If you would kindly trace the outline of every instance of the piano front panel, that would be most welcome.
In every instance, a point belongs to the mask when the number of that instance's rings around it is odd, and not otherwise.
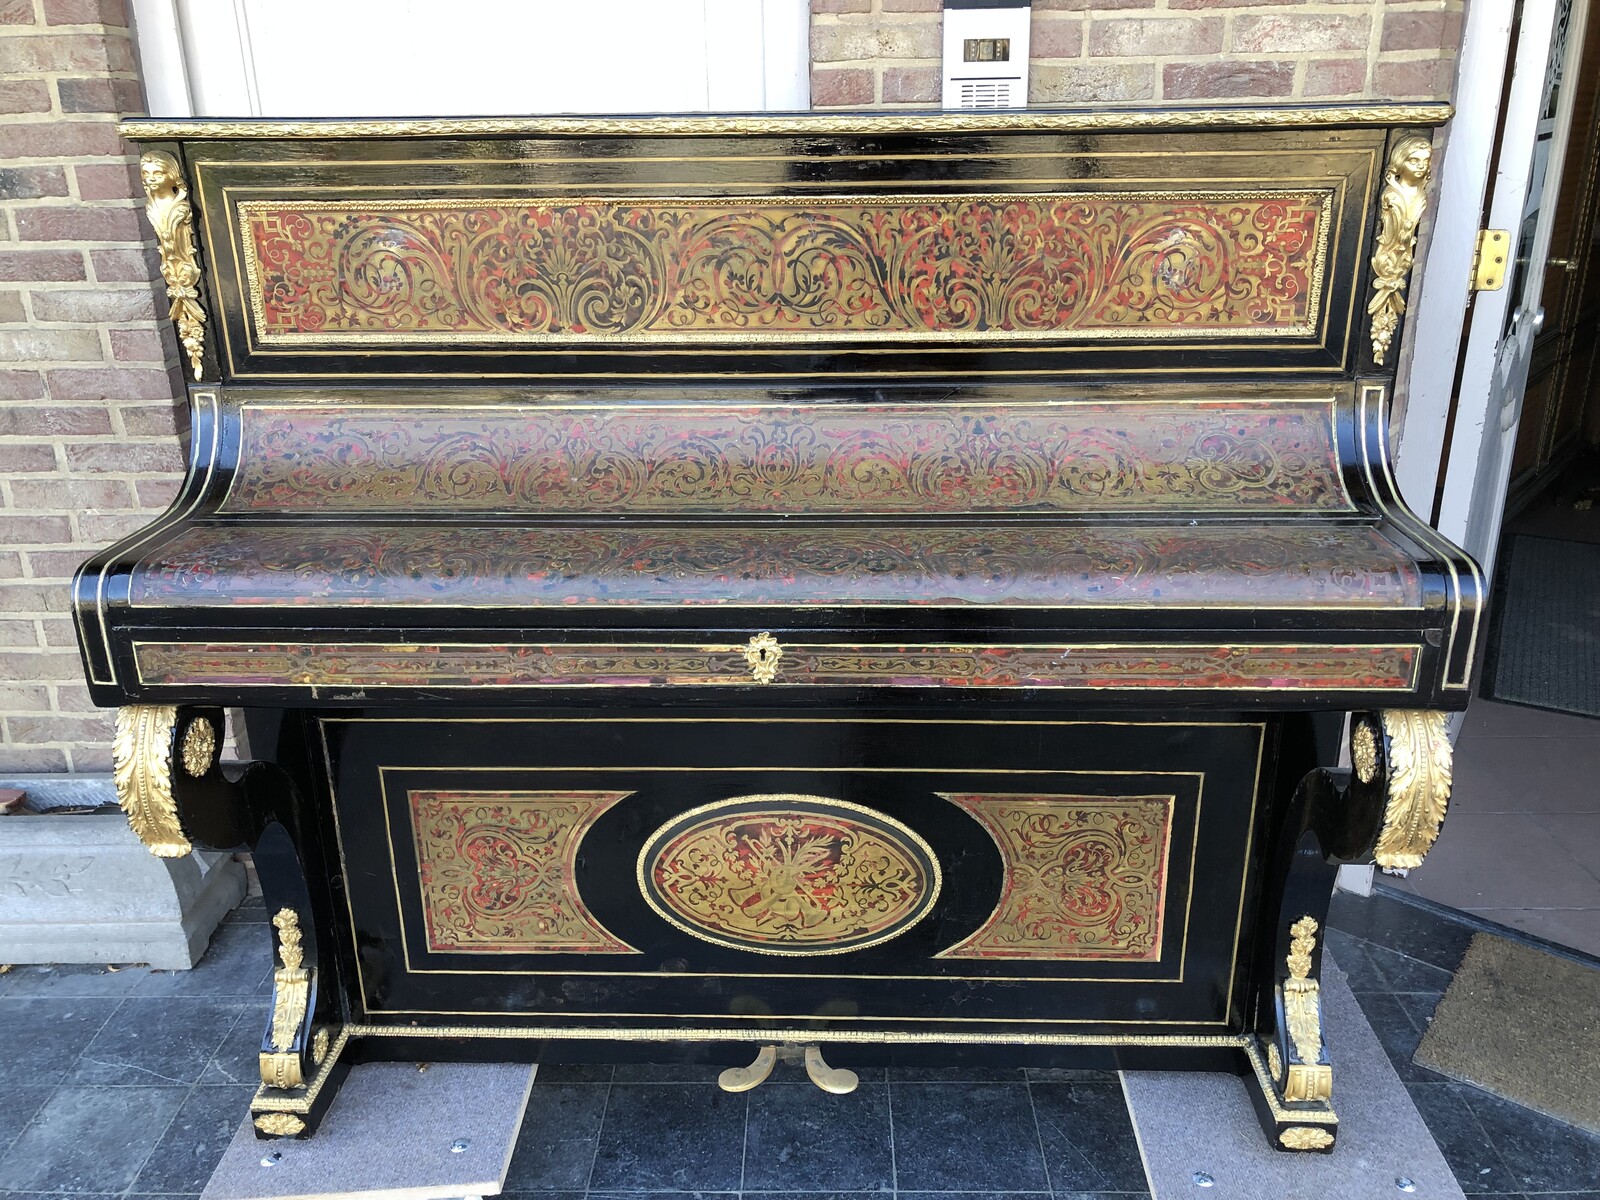
[[[876,720],[853,711],[668,717],[648,708],[609,716],[501,712],[420,718],[397,713],[319,719],[348,887],[348,936],[357,953],[364,1021],[635,1031],[683,1021],[712,1028],[991,1031],[1113,1030],[1130,1022],[1168,1032],[1220,1032],[1234,1018],[1240,922],[1252,880],[1248,845],[1273,734],[1268,721]]]
[[[1162,134],[1099,131],[1068,139],[1016,132],[954,139],[901,133],[838,138],[823,156],[808,140],[775,132],[730,138],[625,136],[579,139],[198,141],[186,147],[220,331],[224,380],[482,379],[755,376],[898,379],[1034,375],[1306,370],[1335,375],[1349,366],[1366,299],[1358,294],[1382,164],[1384,131],[1373,129],[1223,130],[1176,139]]]

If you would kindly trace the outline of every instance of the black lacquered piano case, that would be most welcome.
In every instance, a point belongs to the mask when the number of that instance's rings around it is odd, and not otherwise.
[[[752,1088],[791,1055],[828,1091],[853,1087],[852,1065],[950,1061],[1238,1071],[1280,1149],[1330,1149],[1337,1056],[1322,1039],[1318,974],[1333,871],[1344,861],[1415,867],[1436,836],[1450,792],[1445,712],[1466,706],[1482,584],[1475,564],[1405,509],[1390,473],[1387,415],[1440,105],[1315,108],[371,122],[132,122],[175,325],[192,375],[189,479],[169,514],[85,564],[74,593],[85,667],[97,701],[119,707],[116,782],[133,826],[158,855],[204,845],[252,849],[276,926],[275,997],[252,1114],[262,1137],[311,1136],[352,1062],[425,1058],[719,1062],[728,1089]],[[239,709],[243,763],[221,763],[223,709]]]

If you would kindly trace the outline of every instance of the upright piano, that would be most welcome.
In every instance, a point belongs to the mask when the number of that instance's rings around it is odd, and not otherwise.
[[[369,121],[130,121],[189,387],[188,475],[169,513],[84,564],[73,594],[83,661],[97,703],[118,706],[114,775],[132,826],[157,855],[231,846],[252,851],[274,925],[274,998],[251,1115],[262,1137],[311,1137],[351,1064],[369,1060],[686,1061],[724,1065],[723,1087],[746,1090],[791,1057],[825,1090],[847,1091],[863,1065],[972,1063],[1237,1071],[1275,1147],[1326,1152],[1335,1140],[1338,1050],[1323,1039],[1319,981],[1332,876],[1341,861],[1415,867],[1436,837],[1451,787],[1445,713],[1466,706],[1483,584],[1472,561],[1405,508],[1392,477],[1387,425],[1440,105],[1369,106]]]

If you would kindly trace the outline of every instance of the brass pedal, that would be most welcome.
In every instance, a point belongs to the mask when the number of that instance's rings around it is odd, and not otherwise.
[[[728,1068],[719,1074],[718,1081],[719,1087],[726,1092],[739,1093],[752,1090],[765,1081],[772,1073],[777,1062],[778,1052],[776,1045],[762,1046],[754,1061],[749,1066]]]
[[[859,1085],[859,1076],[854,1072],[846,1069],[829,1067],[818,1045],[808,1045],[804,1053],[804,1066],[809,1077],[821,1090],[833,1094],[842,1095],[852,1093]]]

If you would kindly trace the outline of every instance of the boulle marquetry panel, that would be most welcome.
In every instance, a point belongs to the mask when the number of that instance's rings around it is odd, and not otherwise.
[[[972,814],[992,837],[1004,862],[1000,901],[980,929],[939,956],[960,959],[1103,959],[1148,960],[1159,956],[1174,796],[1116,797],[1014,794],[1010,795],[944,793],[943,798]]]
[[[586,342],[609,339],[668,342],[739,336],[805,343],[820,335],[971,340],[994,338],[1113,338],[1164,330],[1263,338],[1313,332],[1320,315],[1333,193],[1218,189],[1204,192],[1127,191],[921,197],[813,197],[769,200],[451,199],[245,201],[238,208],[248,302],[259,344],[463,344],[504,341]]]
[[[497,954],[520,953],[627,954],[638,952],[604,930],[589,912],[577,888],[574,870],[582,838],[600,815],[627,795],[613,792],[529,792],[431,791],[418,789],[409,793],[411,824],[419,866],[419,883],[429,951]]]
[[[1107,402],[732,406],[713,400],[693,404],[399,405],[367,397],[355,404],[251,402],[241,407],[241,460],[223,506],[230,512],[511,512],[531,516],[606,514],[962,514],[1024,511],[1086,513],[1135,502],[1145,511],[1349,512],[1353,507],[1339,471],[1332,398],[1282,396],[1230,402],[1216,398]]]
[[[821,797],[783,794],[740,797],[693,809],[656,830],[645,843],[637,863],[641,893],[660,916],[691,935],[732,949],[782,955],[841,954],[889,941],[924,917],[939,896],[940,870],[932,848],[905,825],[871,809]]]

